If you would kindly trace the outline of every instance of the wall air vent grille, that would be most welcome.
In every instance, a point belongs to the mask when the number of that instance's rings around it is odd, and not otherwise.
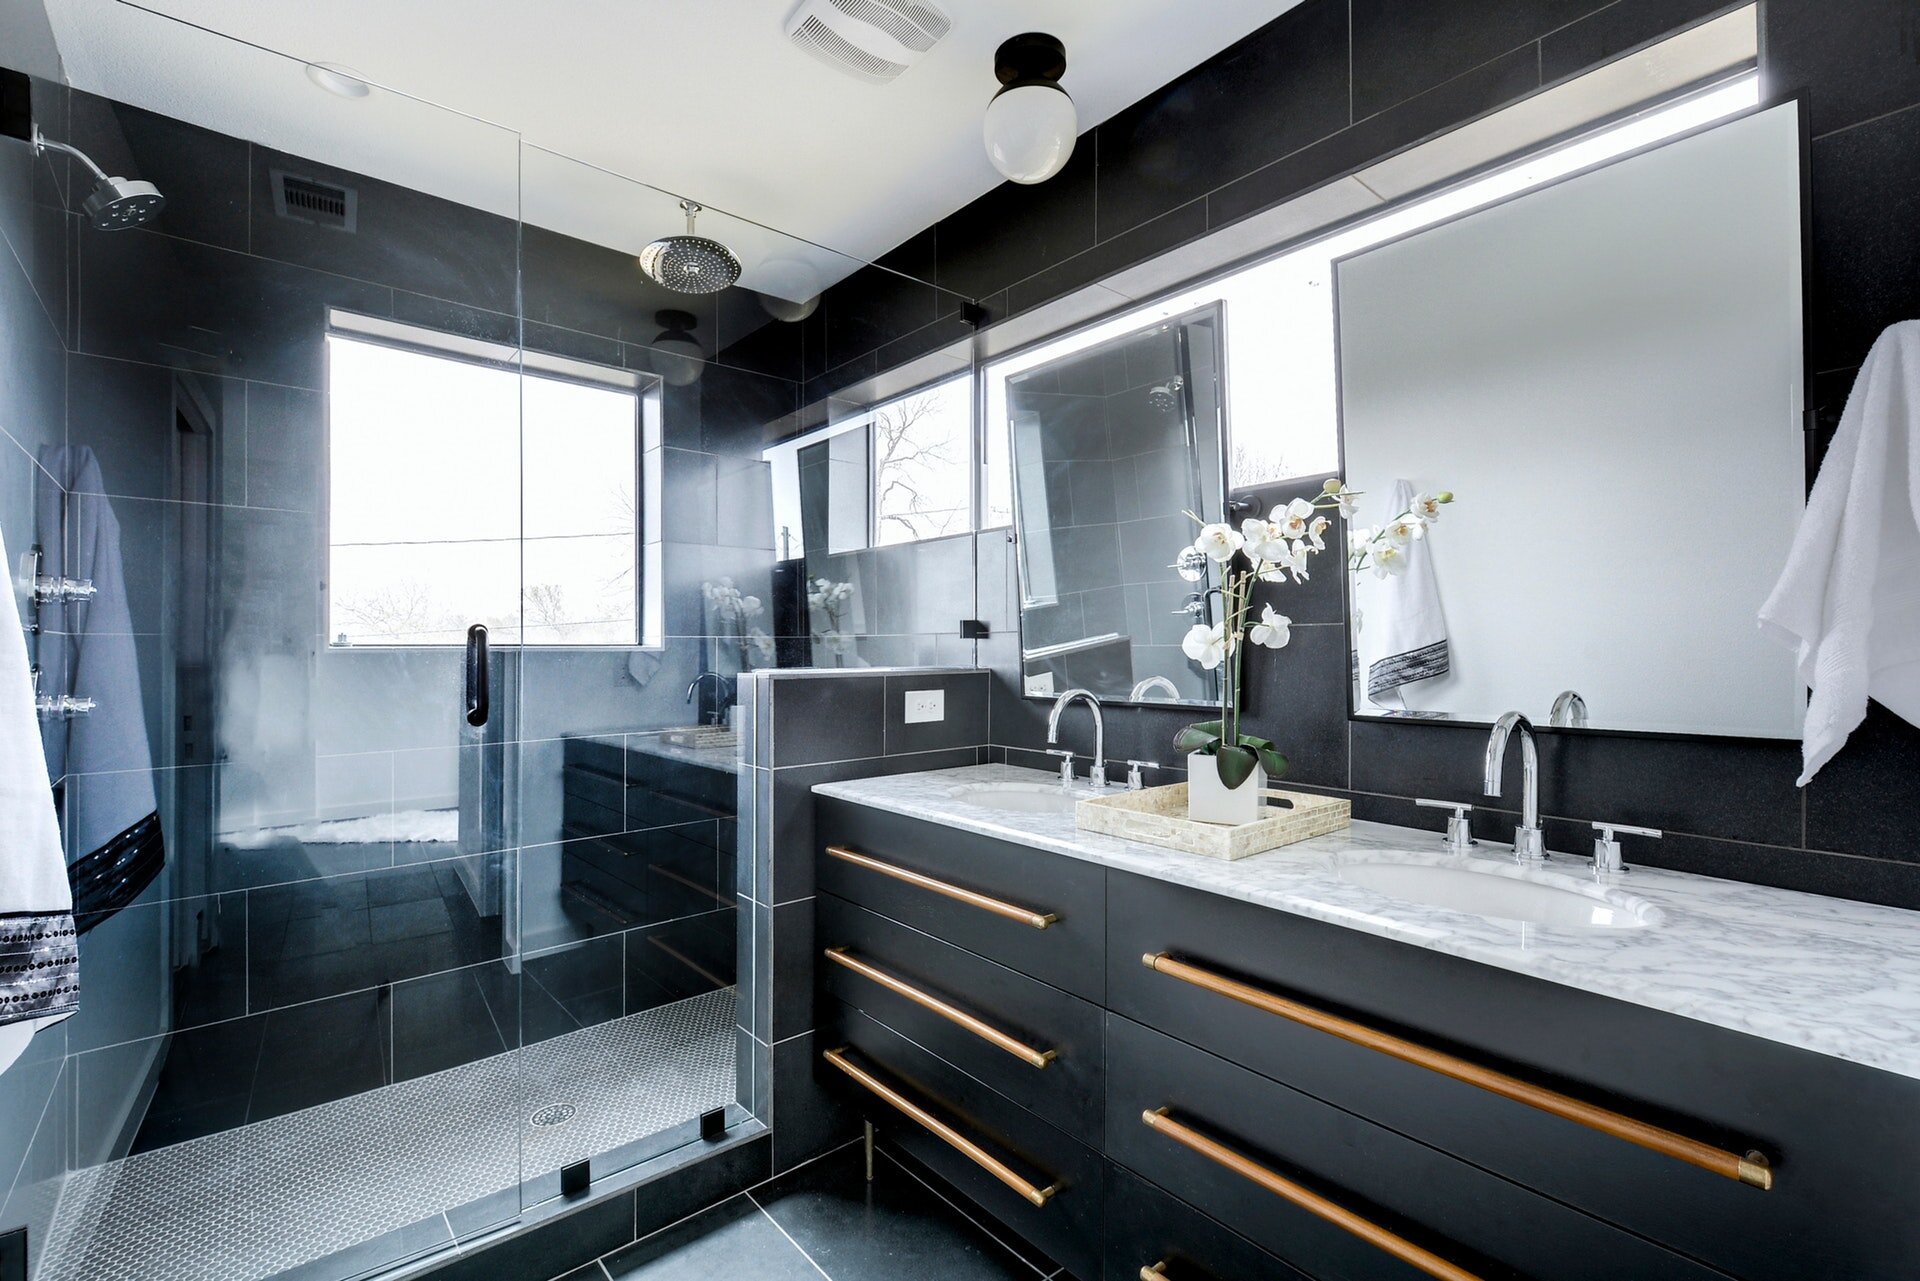
[[[352,232],[357,229],[357,194],[355,190],[274,169],[270,174],[276,214],[282,218]]]
[[[814,57],[848,75],[868,83],[885,84],[898,77],[948,33],[951,21],[937,8],[920,0],[803,0],[787,20],[786,33],[790,41]]]

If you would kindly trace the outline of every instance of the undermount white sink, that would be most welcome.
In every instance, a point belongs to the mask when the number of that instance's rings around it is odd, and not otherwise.
[[[1019,813],[1071,814],[1080,798],[1093,793],[1080,791],[1066,792],[1059,785],[1004,783],[971,785],[954,788],[950,795],[964,803],[988,809]]]
[[[1618,890],[1554,883],[1466,865],[1451,866],[1383,861],[1356,861],[1337,868],[1341,879],[1391,898],[1492,918],[1554,927],[1613,930],[1643,928],[1661,923],[1660,910],[1644,900]]]

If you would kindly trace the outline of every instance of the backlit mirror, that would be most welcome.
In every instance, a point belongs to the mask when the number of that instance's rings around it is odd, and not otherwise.
[[[1797,103],[1752,113],[1341,259],[1335,273],[1344,476],[1363,496],[1361,523],[1381,524],[1398,515],[1397,494],[1450,490],[1458,496],[1394,574],[1360,573],[1350,594],[1356,715],[1489,720],[1516,708],[1540,723],[1634,731],[1795,738],[1805,709],[1788,650],[1759,634],[1755,616],[1784,565],[1805,497],[1801,128]]]
[[[1024,693],[1044,698],[1080,686],[1110,701],[1210,701],[1218,698],[1218,674],[1185,657],[1180,641],[1195,621],[1212,621],[1209,583],[1184,581],[1170,564],[1197,531],[1189,512],[1220,520],[1224,502],[1222,314],[1217,304],[1162,321],[1044,359],[1006,378],[1002,410],[1012,445]]]

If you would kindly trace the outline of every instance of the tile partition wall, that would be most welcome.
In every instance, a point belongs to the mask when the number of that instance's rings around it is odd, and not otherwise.
[[[857,1118],[813,1079],[817,1050],[813,1033],[814,891],[813,785],[820,782],[974,764],[983,760],[988,739],[989,673],[953,668],[887,669],[771,669],[742,678],[739,711],[744,752],[752,764],[743,772],[741,803],[743,838],[750,825],[754,851],[752,884],[741,889],[751,919],[759,1001],[751,1011],[752,1027],[741,1028],[743,1050],[770,1083],[774,1171],[786,1170],[844,1140],[857,1130]],[[942,690],[946,717],[937,723],[906,724],[904,698],[908,690]]]
[[[1740,7],[1709,0],[1310,0],[1087,133],[1062,174],[1038,186],[1003,185],[906,242],[893,254],[940,284],[981,298],[994,321],[1023,313],[1706,19]],[[1646,863],[1920,908],[1920,844],[1909,814],[1920,772],[1920,731],[1875,705],[1842,754],[1804,791],[1796,788],[1797,744],[1543,734],[1542,803],[1556,848],[1585,849],[1585,822],[1603,818],[1667,829],[1667,839],[1639,848]],[[1812,128],[1811,404],[1836,415],[1868,346],[1886,324],[1920,315],[1920,248],[1906,215],[1920,195],[1920,71],[1911,12],[1903,5],[1760,0],[1760,66],[1767,95],[1805,94]],[[1286,593],[1282,609],[1297,621],[1290,648],[1256,662],[1250,674],[1250,720],[1292,758],[1294,783],[1352,793],[1361,816],[1434,826],[1409,798],[1432,795],[1480,803],[1476,773],[1482,731],[1450,726],[1347,722],[1342,608],[1330,575]],[[934,315],[933,298],[894,292],[895,329],[813,347],[837,363],[809,370],[809,394],[851,384],[952,340],[958,319]],[[1038,744],[1045,708],[1016,695],[1018,614],[989,590],[1005,535],[983,534],[978,589],[995,637],[982,647],[982,662],[995,668],[992,741],[1022,763]],[[1109,755],[1171,761],[1170,741],[1185,713],[1119,709],[1108,715]],[[828,293],[820,325],[883,286],[859,275]],[[1496,838],[1513,817],[1494,809],[1480,819]],[[1085,752],[1091,733],[1075,719],[1068,745]]]

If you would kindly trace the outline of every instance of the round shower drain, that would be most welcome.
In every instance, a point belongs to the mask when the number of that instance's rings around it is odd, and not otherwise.
[[[548,1105],[535,1112],[530,1119],[532,1125],[539,1127],[550,1127],[566,1123],[577,1114],[575,1105],[565,1103]]]

